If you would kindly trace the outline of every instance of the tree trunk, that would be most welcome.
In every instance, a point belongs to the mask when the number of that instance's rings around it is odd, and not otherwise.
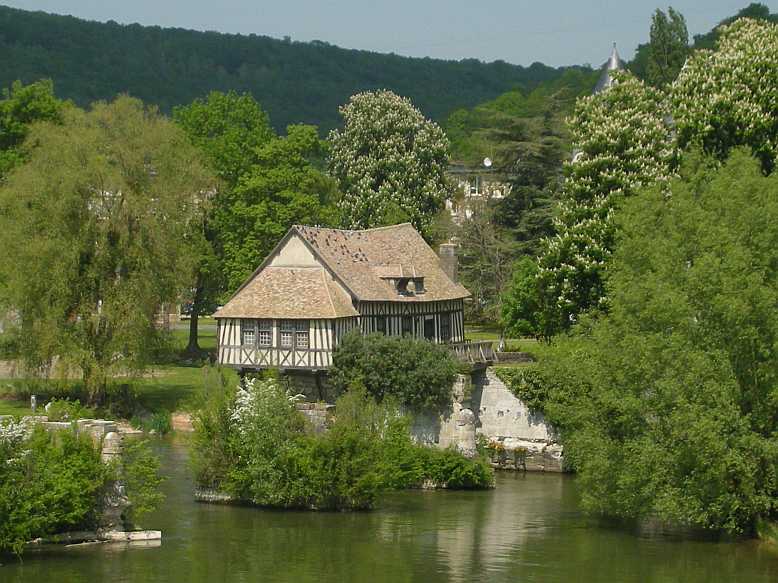
[[[202,353],[199,343],[198,333],[199,313],[202,308],[203,287],[199,277],[195,290],[190,317],[189,334],[188,344],[185,353],[189,356],[196,357],[200,357]]]
[[[107,379],[101,371],[90,365],[82,366],[82,376],[88,399],[88,406],[95,407],[103,405],[105,400]]]

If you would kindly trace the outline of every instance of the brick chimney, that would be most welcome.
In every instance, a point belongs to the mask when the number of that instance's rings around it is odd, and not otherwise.
[[[458,268],[457,245],[453,243],[442,243],[439,248],[439,255],[442,267],[451,280],[458,284]]]

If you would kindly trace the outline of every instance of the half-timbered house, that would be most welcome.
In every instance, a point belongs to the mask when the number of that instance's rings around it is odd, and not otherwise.
[[[293,226],[271,253],[225,305],[216,312],[219,363],[246,371],[270,368],[322,371],[331,365],[333,351],[346,332],[358,327],[364,333],[379,333],[395,336],[407,335],[440,343],[455,343],[464,341],[463,301],[470,293],[449,276],[439,258],[410,223],[365,230],[342,230],[303,226]]]

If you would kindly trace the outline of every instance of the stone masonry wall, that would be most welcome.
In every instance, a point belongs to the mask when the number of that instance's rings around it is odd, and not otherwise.
[[[524,403],[514,395],[496,375],[490,367],[485,373],[474,378],[472,388],[471,405],[476,418],[476,434],[484,435],[489,441],[501,443],[509,453],[517,448],[525,448],[528,453],[526,462],[528,470],[562,472],[562,447],[558,444],[555,432],[546,422],[542,414],[532,413]]]
[[[508,454],[508,459],[512,459],[514,450],[522,448],[527,451],[526,470],[562,472],[562,447],[557,443],[555,434],[542,415],[531,413],[526,405],[514,395],[494,373],[493,369],[487,369],[484,373],[471,377],[459,376],[454,387],[454,397],[451,410],[440,416],[423,416],[417,417],[412,428],[412,434],[419,442],[443,448],[452,446],[467,454],[473,452],[477,437],[482,434],[487,441],[501,445]]]

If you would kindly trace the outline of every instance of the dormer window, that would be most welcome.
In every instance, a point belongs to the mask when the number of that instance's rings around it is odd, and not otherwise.
[[[425,293],[424,282],[424,277],[404,277],[396,279],[396,288],[399,295],[417,295]]]

